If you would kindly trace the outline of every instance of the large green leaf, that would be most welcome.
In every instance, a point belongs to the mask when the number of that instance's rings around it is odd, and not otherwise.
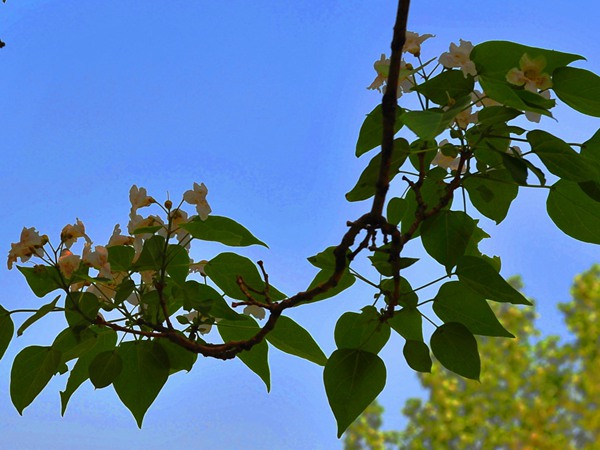
[[[109,350],[114,349],[117,341],[117,333],[111,329],[107,328],[101,328],[91,327],[95,328],[94,345],[78,359],[70,373],[65,390],[60,392],[62,409],[61,414],[64,415],[69,400],[73,393],[77,390],[79,386],[89,378],[89,374],[88,369],[90,364],[98,353]]]
[[[407,340],[403,348],[403,354],[409,366],[414,370],[420,372],[431,373],[432,362],[428,346],[420,340]]]
[[[338,428],[338,439],[347,428],[383,390],[386,382],[386,370],[384,362],[375,354],[363,350],[351,349],[338,349],[330,356],[325,367],[323,376],[325,388],[330,406],[335,416]]]
[[[323,352],[307,330],[306,330],[290,318],[285,316],[280,316],[274,328],[266,336],[269,343],[282,351],[308,360],[322,366],[327,362],[327,358]]]
[[[543,96],[533,93],[529,93],[537,97],[533,97],[522,93],[527,91],[517,89],[517,87],[510,84],[504,80],[500,81],[494,78],[482,76],[479,81],[487,96],[505,106],[514,108],[521,111],[528,111],[552,117],[552,114],[545,108],[541,107]],[[554,106],[554,102],[547,105],[550,107]]]
[[[454,106],[445,111],[441,109],[435,110],[431,109],[423,111],[413,111],[403,113],[401,117],[402,122],[421,139],[426,140],[433,139],[447,129],[457,115],[467,106],[471,99],[468,96],[458,100]]]
[[[128,271],[132,264],[135,255],[135,251],[133,247],[122,245],[117,246],[113,246],[107,247],[108,253],[108,261],[110,264],[112,271]]]
[[[560,180],[553,185],[548,196],[546,205],[549,216],[559,229],[568,235],[578,240],[596,244],[600,244],[600,202],[594,200],[584,192],[578,184],[574,182],[564,180]]]
[[[536,155],[540,158],[549,171],[557,176],[566,180],[580,182],[594,180],[599,177],[598,171],[593,163],[585,157],[574,151],[568,143],[542,130],[533,130],[527,134],[527,139]]]
[[[170,244],[167,249],[167,264],[166,271],[175,282],[179,285],[184,284],[189,273],[190,259],[187,251],[182,245]]]
[[[182,305],[187,311],[195,310],[200,312],[204,315],[210,315],[214,317],[235,320],[239,314],[232,310],[223,298],[223,296],[213,288],[206,284],[200,283],[194,280],[187,280],[183,286],[175,288],[172,295],[180,300]]]
[[[395,197],[388,202],[386,213],[387,221],[394,225],[398,225],[402,219],[406,211],[407,206],[405,198]]]
[[[234,253],[226,252],[218,255],[207,263],[204,269],[209,278],[229,297],[240,300],[245,300],[247,299],[243,292],[241,291],[237,281],[238,277],[242,278],[246,285],[256,291],[263,291],[265,288],[265,284],[255,265],[249,259]],[[269,286],[269,294],[272,300],[280,300],[285,298],[285,295],[272,286]],[[256,293],[253,294],[257,300],[264,300],[264,295]]]
[[[333,297],[337,295],[352,286],[356,282],[355,276],[349,273],[348,269],[346,269],[335,287],[313,297],[308,303],[322,300]],[[310,284],[307,290],[310,290],[323,283],[329,280],[334,273],[333,269],[325,268],[320,270]]]
[[[0,359],[2,358],[12,339],[14,332],[14,324],[12,320],[8,311],[1,306],[0,307]]]
[[[169,361],[167,353],[158,343],[146,340],[122,342],[116,351],[122,361],[122,370],[112,383],[115,391],[123,403],[131,411],[140,429],[146,412],[155,399],[166,382],[169,375]]]
[[[552,88],[555,92],[558,98],[574,109],[580,112],[591,116],[600,117],[600,77],[594,73],[580,68],[562,67],[554,71],[552,76],[553,84]]]
[[[467,191],[472,204],[483,215],[493,220],[498,224],[505,218],[512,202],[518,196],[518,186],[514,181],[509,172],[503,169],[498,169],[482,174],[475,175],[467,177],[463,180],[463,185]]]
[[[416,307],[418,300],[418,296],[406,278],[400,276],[399,289],[400,294],[398,300],[398,305],[405,307]],[[394,282],[393,278],[385,278],[380,283],[380,288],[386,295],[384,296],[386,303],[389,303],[389,297],[394,291]]]
[[[465,77],[461,70],[450,70],[445,71],[421,84],[417,85],[414,90],[422,94],[428,99],[441,106],[446,106],[456,99],[470,95],[473,90],[474,84],[474,80],[472,76]]]
[[[168,340],[162,339],[156,342],[161,345],[167,354],[169,361],[169,369],[171,374],[184,370],[190,372],[197,359],[197,354],[190,351],[181,346],[174,343]]]
[[[48,383],[57,370],[61,361],[61,352],[51,347],[31,346],[25,348],[15,357],[11,371],[10,392],[11,399],[18,412],[22,415],[23,410],[32,402]]]
[[[52,345],[53,348],[59,350],[62,355],[61,363],[65,363],[81,356],[94,347],[97,341],[97,331],[95,326],[92,326],[79,331],[70,327],[63,330],[55,339]]]
[[[99,300],[97,296],[88,292],[71,292],[67,294],[65,301],[65,317],[70,327],[75,328],[84,328],[95,322],[100,306]]]
[[[398,333],[407,340],[419,341],[423,341],[422,324],[422,315],[416,307],[405,307],[400,310],[395,312],[393,317],[387,321],[392,329]]]
[[[424,247],[428,254],[445,267],[447,272],[449,273],[460,257],[464,255],[476,225],[474,220],[462,211],[440,211],[439,213],[425,220],[421,226],[421,239]]]
[[[146,270],[159,271],[162,267],[165,248],[165,238],[159,235],[155,235],[145,241],[141,253],[134,266],[136,271],[144,271]]]
[[[374,196],[376,192],[376,182],[379,176],[381,161],[381,153],[378,153],[369,163],[360,176],[358,181],[354,187],[345,196],[348,201],[352,202],[364,200]],[[394,147],[390,165],[389,176],[391,181],[395,176],[400,168],[404,163],[409,153],[409,144],[404,138],[399,138],[394,141]]]
[[[484,297],[490,300],[515,304],[532,305],[520,292],[515,289],[501,277],[491,264],[482,258],[471,256],[463,256],[458,262],[456,272],[460,281],[464,283],[470,288]]]
[[[119,376],[122,370],[123,362],[120,356],[116,349],[98,353],[90,364],[88,370],[90,380],[94,386],[98,389],[106,387],[113,383],[117,376]]]
[[[254,346],[249,350],[240,352],[236,355],[242,362],[262,379],[266,386],[268,391],[270,391],[270,371],[268,361],[268,343],[264,340]],[[233,321],[229,320],[221,320],[217,325],[219,333],[225,342],[247,340],[253,337],[259,331],[259,327],[255,320],[247,316],[240,316],[238,320]]]
[[[446,323],[453,322],[457,322],[461,323],[467,327],[471,333],[479,335],[506,337],[514,337],[511,333],[506,330],[500,323],[492,310],[483,296],[474,291],[461,282],[448,282],[441,286],[439,291],[434,299],[433,309],[437,316]]]
[[[27,267],[17,266],[18,270],[24,275],[29,286],[36,296],[42,297],[55,290],[61,288],[61,276],[55,266],[49,266],[37,265],[33,267]]]
[[[42,318],[49,313],[54,310],[59,299],[60,299],[60,294],[51,302],[41,307],[31,316],[24,321],[17,331],[17,336],[21,336],[26,329],[34,323]]]
[[[527,46],[507,41],[489,41],[476,45],[470,53],[470,59],[475,62],[479,76],[489,77],[504,81],[509,70],[513,68],[519,68],[519,63],[522,56],[526,54],[532,59],[542,56],[545,60],[546,64],[543,72],[550,74],[556,69],[567,65],[574,61],[584,59],[582,56]]]
[[[226,217],[209,215],[206,220],[201,220],[200,218],[196,218],[184,224],[179,225],[193,237],[201,240],[218,242],[230,246],[240,246],[261,245],[267,247],[266,244],[258,239],[244,227],[235,221]]]
[[[368,114],[360,130],[355,153],[357,157],[380,145],[382,141],[383,127],[383,120],[381,103],[374,108],[374,110]],[[402,126],[402,121],[400,120],[401,110],[397,109],[396,114],[397,114],[394,132],[399,131]]]
[[[430,341],[431,349],[434,355],[445,368],[469,379],[479,380],[480,372],[480,360],[476,340],[472,333],[461,323],[451,323],[444,324],[436,329],[433,334]]]
[[[371,306],[367,306],[362,309],[361,313],[347,312],[342,315],[337,321],[334,334],[336,344],[339,349],[357,349],[366,351],[377,354],[387,342],[390,336],[390,327],[387,323],[380,321],[380,317],[375,307]]]

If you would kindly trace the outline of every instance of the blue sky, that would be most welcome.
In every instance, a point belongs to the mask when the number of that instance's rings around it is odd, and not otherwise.
[[[34,226],[56,241],[63,226],[79,217],[97,244],[106,242],[115,223],[127,224],[129,186],[144,186],[156,199],[177,198],[195,182],[205,182],[214,213],[237,219],[270,245],[270,249],[243,249],[242,254],[264,260],[274,285],[289,294],[305,289],[315,273],[304,259],[339,241],[347,222],[365,211],[369,203],[347,204],[344,198],[367,162],[354,158],[354,146],[363,117],[379,102],[378,94],[365,89],[376,75],[371,64],[389,49],[395,1],[192,1],[150,2],[21,0],[0,5],[0,37],[8,44],[0,53],[2,63],[0,109],[3,157],[0,167],[0,197],[3,209],[0,243],[8,251],[24,226]],[[149,411],[141,431],[110,387],[95,393],[89,383],[75,394],[62,419],[58,391],[64,387],[65,377],[56,377],[21,418],[10,403],[8,389],[11,358],[26,345],[48,345],[63,323],[58,317],[36,325],[13,343],[0,364],[0,421],[3,441],[21,449],[121,448],[326,449],[341,447],[322,384],[322,368],[271,350],[272,392],[267,395],[261,381],[240,363],[200,359],[191,373],[174,375]],[[460,38],[477,43],[498,38],[587,56],[578,66],[600,73],[597,21],[600,6],[581,1],[559,1],[445,2],[413,2],[408,27],[415,32],[437,34],[422,47],[424,56],[437,56]],[[549,333],[564,330],[555,304],[568,299],[572,277],[599,260],[598,248],[563,236],[545,214],[545,190],[523,191],[504,223],[497,227],[484,219],[483,226],[492,236],[484,249],[503,258],[503,275],[522,274],[528,295],[538,300],[541,330]],[[373,292],[359,284],[339,298],[294,310],[291,315],[312,332],[327,354],[333,350],[333,327],[341,312],[370,304]],[[392,339],[383,353],[388,366],[388,384],[381,398],[387,410],[386,425],[399,428],[403,422],[399,411],[405,400],[419,392],[416,377],[402,360],[400,339]],[[557,107],[556,122],[547,119],[542,126],[568,141],[583,142],[597,130],[600,121]],[[0,265],[0,304],[11,309],[40,305],[19,273]],[[406,275],[416,286],[442,274],[440,268],[423,262]],[[208,259],[223,248],[196,245],[195,256]]]

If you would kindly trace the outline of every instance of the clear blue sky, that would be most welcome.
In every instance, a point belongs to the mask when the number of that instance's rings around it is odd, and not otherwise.
[[[146,187],[155,198],[177,198],[195,182],[205,182],[214,213],[237,219],[270,245],[270,250],[248,249],[242,253],[265,262],[274,285],[289,294],[305,289],[314,273],[305,258],[339,241],[347,222],[367,209],[367,203],[347,205],[344,198],[366,163],[353,157],[357,134],[365,114],[377,104],[379,95],[364,88],[374,79],[373,62],[389,49],[395,1],[183,1],[159,2],[12,0],[0,7],[0,36],[8,45],[0,51],[1,68],[0,127],[3,159],[0,168],[0,197],[3,208],[0,244],[7,252],[23,226],[34,226],[56,241],[62,227],[80,217],[97,244],[106,242],[116,222],[125,225],[129,208],[128,191],[132,184]],[[8,392],[10,361],[26,345],[49,345],[63,320],[48,320],[34,327],[12,343],[0,366],[0,447],[24,449],[189,448],[240,449],[328,449],[341,447],[323,389],[321,368],[271,350],[272,391],[268,396],[260,380],[240,363],[199,360],[191,373],[173,376],[149,411],[141,431],[110,387],[95,393],[88,383],[73,396],[64,418],[60,417],[59,392],[67,378],[57,376],[21,418],[11,404]],[[424,44],[424,55],[437,56],[460,38],[478,42],[499,39],[581,54],[589,58],[579,66],[600,73],[600,36],[597,28],[600,6],[579,0],[566,3],[557,1],[434,1],[413,1],[408,29],[438,35]],[[522,274],[528,294],[538,300],[543,332],[564,331],[555,304],[568,299],[572,277],[600,259],[597,246],[580,244],[557,230],[545,214],[545,190],[521,194],[507,220],[498,227],[487,221],[481,222],[492,237],[485,250],[503,257],[503,275]],[[358,285],[337,299],[298,309],[291,315],[312,332],[328,355],[333,349],[333,327],[341,312],[370,303],[373,291]],[[399,428],[403,422],[399,412],[406,398],[419,393],[416,378],[402,360],[400,339],[392,339],[383,353],[388,364],[388,385],[381,398],[387,410],[386,426]],[[0,265],[0,303],[10,309],[40,305],[19,273]],[[543,126],[569,141],[586,141],[600,125],[600,121],[557,109],[558,123],[544,119]],[[406,275],[417,285],[440,275],[440,268],[423,263]],[[216,246],[195,246],[198,258],[209,258],[221,249]]]

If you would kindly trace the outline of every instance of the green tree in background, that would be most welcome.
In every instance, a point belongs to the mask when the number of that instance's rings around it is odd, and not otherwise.
[[[381,431],[383,408],[375,402],[349,429],[345,436],[345,449],[374,449],[395,448],[418,449],[594,449],[600,442],[600,385],[597,380],[600,367],[598,340],[600,333],[600,265],[596,265],[576,278],[572,290],[572,301],[558,305],[571,334],[567,342],[563,342],[556,336],[549,336],[539,339],[540,333],[532,323],[535,315],[531,308],[523,309],[503,304],[495,311],[507,329],[517,334],[517,339],[502,340],[478,337],[480,352],[486,356],[482,365],[481,383],[458,377],[437,364],[433,364],[432,373],[418,373],[421,384],[429,393],[428,401],[412,397],[406,403],[402,411],[409,421],[404,431]]]

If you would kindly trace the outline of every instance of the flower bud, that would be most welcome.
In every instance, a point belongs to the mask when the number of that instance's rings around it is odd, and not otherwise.
[[[164,204],[164,205],[167,210],[170,210],[172,207],[172,202],[170,200],[166,200]]]

